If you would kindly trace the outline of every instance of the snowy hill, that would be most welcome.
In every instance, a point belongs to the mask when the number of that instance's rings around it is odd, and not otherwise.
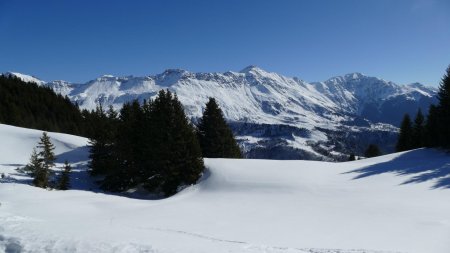
[[[357,73],[332,78],[324,82],[309,83],[297,78],[291,78],[266,71],[254,66],[250,66],[239,72],[211,73],[194,73],[177,69],[168,70],[158,75],[142,77],[117,77],[106,75],[83,84],[74,84],[63,81],[54,81],[45,84],[79,104],[81,108],[93,109],[100,103],[120,108],[123,103],[135,99],[149,99],[155,96],[160,89],[169,89],[176,92],[188,115],[194,120],[201,116],[203,108],[209,97],[215,97],[245,150],[247,156],[257,158],[298,159],[300,158],[321,159],[339,158],[339,153],[362,152],[370,142],[375,142],[387,152],[392,152],[396,134],[396,128],[404,113],[415,114],[419,106],[425,113],[430,104],[436,101],[436,89],[424,86],[420,84],[402,85]]]
[[[42,85],[46,83],[46,82],[37,78],[33,76],[28,75],[15,72],[7,72],[2,74],[2,75],[7,76],[17,77],[18,78],[25,82],[30,82],[35,83],[39,85]]]
[[[423,149],[352,162],[336,163],[305,161],[206,159],[208,171],[198,185],[187,188],[175,196],[162,200],[150,200],[134,199],[91,191],[85,169],[87,154],[85,149],[86,139],[69,135],[49,133],[57,148],[58,160],[66,159],[74,163],[77,168],[72,176],[76,190],[62,191],[49,191],[27,185],[27,178],[16,171],[16,167],[27,162],[29,153],[41,135],[40,131],[0,125],[0,173],[6,173],[6,178],[0,180],[0,251],[9,252],[221,252],[376,253],[401,252],[408,253],[449,253],[450,247],[450,156],[440,151]]]

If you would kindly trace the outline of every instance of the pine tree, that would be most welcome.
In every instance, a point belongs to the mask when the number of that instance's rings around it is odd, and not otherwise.
[[[92,136],[89,140],[90,146],[90,156],[91,160],[89,164],[91,171],[90,171],[92,175],[103,175],[107,173],[107,170],[112,168],[114,163],[116,159],[114,153],[114,139],[116,134],[117,116],[117,112],[114,111],[112,107],[110,107],[107,113],[103,110],[102,105],[98,105],[91,119],[94,123],[96,130],[92,134]]]
[[[365,152],[365,157],[368,158],[374,157],[382,155],[382,154],[380,150],[377,145],[374,144],[370,144]]]
[[[429,112],[427,118],[425,129],[426,133],[425,135],[425,139],[427,147],[435,147],[439,145],[439,134],[440,136],[439,129],[439,119],[438,110],[436,106],[435,105],[431,105],[429,109]]]
[[[438,93],[438,97],[439,103],[437,107],[439,117],[438,118],[439,121],[438,130],[440,134],[439,138],[440,146],[446,148],[450,148],[450,66],[446,69],[446,73],[443,77],[440,85]]]
[[[50,140],[50,138],[46,132],[43,132],[37,147],[42,150],[39,152],[39,156],[43,159],[42,160],[44,167],[48,170],[55,166],[54,162],[56,160],[54,152],[55,147],[54,146]]]
[[[56,160],[53,150],[54,151],[55,148],[46,132],[43,132],[37,147],[40,151],[38,153],[38,159],[42,165],[34,172],[35,178],[34,176],[33,184],[38,187],[45,188],[49,186],[49,180],[51,169],[54,165],[54,161]]]
[[[182,106],[177,97],[170,92],[162,90],[151,104],[150,115],[151,123],[150,130],[152,142],[150,148],[152,151],[149,155],[149,163],[147,168],[145,180],[146,187],[150,190],[155,191],[161,191],[164,195],[169,196],[177,192],[180,186],[194,184],[199,178],[204,169],[203,160],[201,156],[201,150],[197,140],[193,126],[189,123]]]
[[[151,166],[149,161],[152,156],[151,152],[147,147],[153,142],[149,136],[148,125],[150,121],[145,119],[144,110],[136,99],[135,100],[129,103],[125,103],[120,111],[120,116],[115,121],[115,134],[112,140],[113,149],[112,156],[109,160],[114,162],[109,164],[109,168],[106,172],[106,176],[102,183],[101,187],[106,190],[120,192],[135,186],[143,182],[145,177],[143,172]],[[111,119],[111,113],[108,113],[108,114]]]
[[[43,167],[41,159],[40,159],[36,150],[36,148],[33,148],[29,163],[26,165],[24,169],[27,174],[34,178],[36,174],[36,172],[40,170]]]
[[[72,169],[70,165],[66,160],[64,166],[64,167],[61,175],[58,180],[57,189],[62,190],[68,190],[70,187],[70,174]]]
[[[401,124],[400,131],[397,144],[396,147],[396,151],[399,152],[408,150],[413,148],[413,135],[412,124],[410,118],[408,114],[405,114]]]
[[[412,134],[412,148],[420,148],[425,146],[425,121],[424,117],[420,108],[419,107],[414,123]]]
[[[235,139],[231,130],[224,119],[223,114],[216,101],[214,98],[210,98],[203,113],[203,115],[198,124],[198,136],[201,147],[203,156],[210,158],[243,158],[239,147]]]

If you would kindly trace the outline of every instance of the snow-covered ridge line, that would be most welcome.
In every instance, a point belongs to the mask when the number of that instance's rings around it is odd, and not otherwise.
[[[222,109],[227,120],[231,122],[250,123],[247,127],[255,128],[255,124],[268,126],[265,130],[257,127],[260,131],[250,134],[254,137],[263,135],[258,144],[253,143],[250,147],[271,146],[275,148],[282,146],[292,147],[296,150],[303,146],[321,142],[327,149],[334,149],[335,144],[323,144],[328,142],[332,143],[333,136],[339,136],[347,132],[357,133],[366,132],[371,134],[375,132],[371,125],[380,124],[398,125],[404,113],[415,114],[420,107],[425,113],[430,104],[436,101],[436,89],[419,84],[400,85],[378,78],[356,73],[331,78],[323,82],[307,82],[297,78],[292,78],[264,70],[255,66],[249,66],[238,72],[229,71],[222,73],[195,73],[179,69],[169,69],[160,74],[141,77],[127,76],[119,77],[105,75],[85,83],[77,84],[63,81],[41,82],[59,94],[66,95],[83,109],[94,109],[100,103],[104,106],[112,105],[116,109],[120,109],[123,103],[136,99],[141,100],[154,98],[160,89],[168,89],[176,93],[184,106],[188,116],[195,119],[201,116],[205,104],[209,97],[214,97]],[[274,131],[269,134],[270,125],[281,125],[306,129],[310,133],[300,137],[293,132],[280,135]],[[354,145],[360,149],[367,143],[344,144],[337,151],[345,153]],[[392,151],[391,138],[382,147],[387,152]],[[27,81],[31,79],[18,74],[17,76]],[[393,128],[386,125],[388,130],[392,132]],[[313,159],[321,159],[319,155]],[[307,153],[312,149],[306,148]],[[302,156],[294,158],[306,158]]]

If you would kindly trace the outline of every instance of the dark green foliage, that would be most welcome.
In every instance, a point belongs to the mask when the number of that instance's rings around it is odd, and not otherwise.
[[[377,145],[373,144],[370,144],[365,152],[365,157],[367,158],[374,157],[382,155],[382,153]]]
[[[142,159],[149,150],[145,147],[152,141],[144,129],[149,128],[143,121],[144,117],[142,109],[140,105],[137,101],[132,101],[134,102],[124,104],[120,112],[120,116],[115,122],[115,133],[112,140],[112,157],[115,159],[109,161],[109,167],[105,174],[106,174],[106,178],[102,183],[102,188],[111,191],[124,191],[142,182],[142,172],[144,168]]]
[[[33,148],[32,154],[31,155],[29,164],[26,165],[23,169],[23,171],[34,178],[35,176],[36,171],[38,171],[42,166],[42,162],[37,153],[36,148]]]
[[[167,196],[174,194],[180,187],[193,184],[199,179],[204,168],[200,147],[197,140],[194,128],[189,122],[177,97],[168,91],[161,90],[154,101],[145,101],[142,105],[135,101],[125,104],[121,110],[119,118],[109,123],[114,126],[110,131],[115,132],[107,142],[111,144],[110,155],[102,156],[98,154],[99,150],[105,149],[105,145],[97,149],[98,143],[103,142],[102,136],[97,136],[91,139],[92,146],[91,153],[92,163],[91,161],[92,170],[104,175],[104,180],[100,183],[103,189],[113,191],[124,191],[133,187],[140,185],[155,193],[161,193]],[[104,157],[108,157],[109,165],[102,168],[95,168],[105,164]],[[105,122],[115,117],[99,117]]]
[[[412,136],[412,147],[413,149],[418,148],[420,148],[425,146],[425,137],[426,139],[425,132],[425,120],[421,110],[420,108],[417,113],[416,117],[414,121]]]
[[[37,154],[41,157],[43,165],[46,169],[50,169],[55,166],[54,162],[56,159],[54,152],[55,146],[51,143],[50,138],[46,132],[43,132],[37,147],[41,151]]]
[[[36,148],[33,152],[28,167],[34,177],[33,184],[38,187],[45,188],[49,187],[49,178],[51,173],[51,169],[54,165],[55,157],[54,152],[54,146],[51,142],[49,137],[46,132],[43,132],[37,147],[38,151],[36,154]]]
[[[232,132],[225,120],[221,111],[214,98],[210,98],[203,113],[203,115],[198,124],[198,136],[202,151],[203,157],[214,158],[243,158],[239,147],[235,140]]]
[[[174,194],[180,186],[194,184],[199,178],[204,168],[200,147],[196,137],[194,128],[189,122],[185,114],[182,106],[177,97],[173,95],[168,91],[161,90],[150,108],[151,136],[153,141],[151,149],[152,151],[152,166],[151,175],[146,175],[146,186],[150,189],[160,189],[167,196]]]
[[[426,141],[426,145],[429,147],[435,147],[439,145],[439,138],[440,134],[438,128],[439,130],[439,116],[438,109],[435,105],[431,105],[429,109],[429,113],[428,114],[425,128],[426,130],[426,135],[425,139]]]
[[[397,144],[396,147],[396,151],[398,152],[405,151],[413,148],[413,130],[411,120],[408,114],[405,114],[401,124],[400,131]]]
[[[70,187],[70,174],[72,169],[70,165],[66,160],[64,166],[61,176],[58,178],[57,189],[62,190],[68,190]]]
[[[446,72],[442,79],[439,89],[438,94],[438,98],[439,102],[437,106],[430,107],[429,113],[426,126],[427,140],[427,145],[431,147],[437,147],[450,148],[450,65],[446,70]]]
[[[18,78],[0,75],[0,123],[23,127],[59,132],[67,133],[86,136],[86,124],[77,106],[72,103],[68,98],[54,93],[50,88],[44,87],[39,87],[37,84],[24,82]]]
[[[114,147],[113,143],[115,139],[117,122],[118,121],[117,114],[111,106],[106,114],[101,105],[100,105],[89,115],[91,123],[96,126],[96,130],[91,133],[91,137],[89,141],[91,147],[90,152],[90,160],[89,166],[91,169],[91,174],[96,175],[105,174],[108,169],[115,166],[115,162],[116,158],[114,152]]]
[[[446,73],[442,79],[438,94],[439,103],[437,107],[439,116],[439,123],[438,130],[440,134],[439,139],[439,145],[446,148],[450,148],[450,65],[447,69]]]
[[[348,158],[348,161],[355,161],[356,159],[355,154],[353,153],[351,153]]]

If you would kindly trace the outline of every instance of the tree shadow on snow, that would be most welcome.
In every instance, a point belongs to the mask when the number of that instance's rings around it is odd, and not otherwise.
[[[56,162],[59,163],[64,163],[66,160],[70,163],[76,163],[86,161],[89,159],[89,153],[90,147],[88,146],[83,146],[74,149],[57,155],[56,158]]]
[[[431,149],[418,149],[403,154],[394,159],[389,161],[368,166],[355,170],[347,172],[345,173],[360,173],[352,179],[359,179],[384,173],[394,173],[400,176],[412,176],[401,184],[420,183],[432,180],[435,181],[431,189],[450,189],[450,154],[441,150]]]

